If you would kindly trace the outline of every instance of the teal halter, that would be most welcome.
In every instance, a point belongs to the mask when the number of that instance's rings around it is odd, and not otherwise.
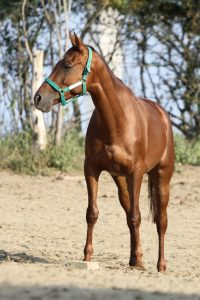
[[[50,79],[48,78],[45,79],[45,83],[46,82],[54,89],[60,93],[60,97],[62,106],[64,106],[69,103],[74,101],[79,97],[86,94],[87,90],[86,83],[87,75],[89,74],[92,60],[92,50],[90,47],[86,47],[88,48],[88,57],[87,62],[82,74],[82,79],[79,81],[69,86],[64,88],[60,88],[57,84]],[[82,85],[82,93],[71,98],[67,100],[68,99],[65,99],[64,93],[65,93],[71,90],[80,85]]]

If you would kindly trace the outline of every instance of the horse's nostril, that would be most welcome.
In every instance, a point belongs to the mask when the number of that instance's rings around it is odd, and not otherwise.
[[[39,105],[39,104],[41,100],[41,95],[38,93],[36,93],[34,99],[34,101],[36,106]]]

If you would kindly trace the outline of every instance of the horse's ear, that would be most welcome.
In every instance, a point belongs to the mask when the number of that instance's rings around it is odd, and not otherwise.
[[[69,36],[71,41],[72,46],[76,46],[75,36],[74,36],[72,32],[69,32]]]
[[[76,46],[79,50],[83,50],[84,46],[84,44],[81,39],[77,36],[75,32],[74,31],[74,35]]]
[[[74,34],[70,32],[69,33],[70,38],[72,45],[72,46],[77,47],[80,51],[83,50],[84,46],[84,45],[81,39],[77,36],[75,32],[74,33]]]

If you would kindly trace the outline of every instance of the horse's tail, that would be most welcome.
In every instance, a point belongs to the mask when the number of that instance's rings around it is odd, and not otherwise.
[[[150,203],[150,214],[152,215],[152,219],[153,223],[155,223],[157,218],[158,206],[157,208],[158,204],[156,194],[155,186],[154,185],[149,175],[148,178],[148,195]]]

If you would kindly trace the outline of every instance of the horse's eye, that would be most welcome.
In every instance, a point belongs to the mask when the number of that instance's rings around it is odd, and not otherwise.
[[[65,65],[64,68],[66,69],[70,69],[71,67],[71,65]]]

